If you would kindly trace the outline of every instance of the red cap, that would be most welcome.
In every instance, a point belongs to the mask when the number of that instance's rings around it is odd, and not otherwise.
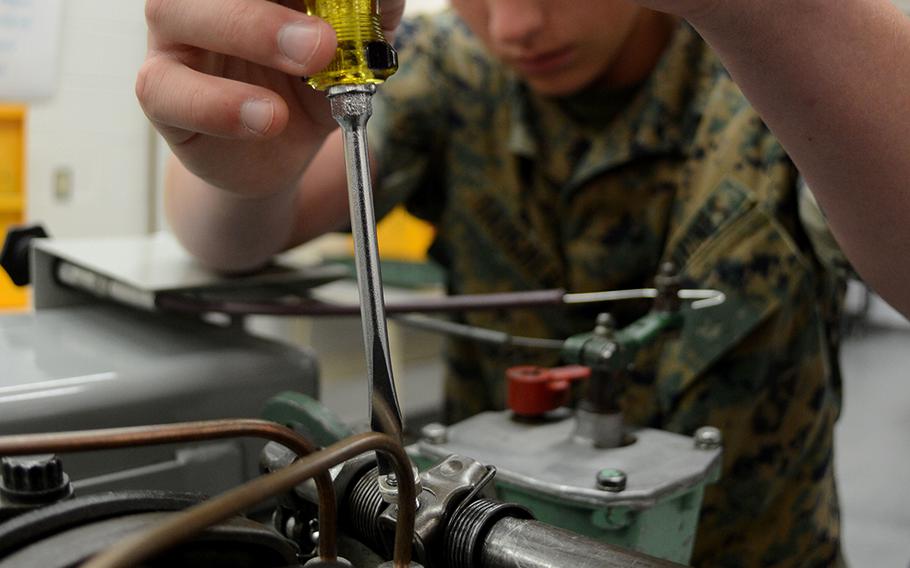
[[[507,370],[506,375],[508,386],[508,406],[517,415],[527,417],[535,417],[565,405],[568,401],[570,383],[576,381],[590,378],[591,372],[589,367],[574,365],[555,368],[548,368],[529,366],[523,366],[513,367]]]

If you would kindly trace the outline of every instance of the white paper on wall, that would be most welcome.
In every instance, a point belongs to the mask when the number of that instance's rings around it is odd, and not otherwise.
[[[30,102],[49,97],[55,92],[60,64],[60,40],[63,6],[63,0],[0,0],[0,102]]]

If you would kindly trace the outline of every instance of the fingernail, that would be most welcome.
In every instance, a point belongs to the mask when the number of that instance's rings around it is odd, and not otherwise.
[[[242,122],[246,128],[258,134],[263,134],[268,130],[272,123],[274,116],[274,110],[272,102],[268,100],[249,100],[242,105],[240,114]]]
[[[301,65],[305,65],[309,62],[320,42],[321,30],[320,26],[307,23],[299,22],[284,26],[280,31],[278,37],[278,43],[280,51],[291,60]]]

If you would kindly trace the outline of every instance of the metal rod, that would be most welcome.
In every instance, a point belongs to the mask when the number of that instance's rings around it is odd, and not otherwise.
[[[360,306],[356,304],[341,304],[307,298],[291,303],[284,301],[267,301],[255,302],[196,298],[185,294],[171,293],[157,296],[157,307],[162,310],[189,313],[202,313],[211,312],[235,315],[312,316],[352,316],[360,313]],[[386,303],[385,314],[426,313],[438,313],[527,308],[542,306],[561,306],[566,292],[560,289],[519,292],[461,295],[438,297],[416,297],[404,300],[397,300]]]
[[[507,347],[517,347],[530,349],[561,350],[563,346],[563,341],[552,339],[515,336],[503,332],[465,324],[419,315],[400,315],[394,317],[395,321],[413,328],[440,334],[459,337],[483,343]]]
[[[341,127],[343,135],[352,232],[354,240],[355,260],[359,293],[364,345],[366,355],[371,407],[371,424],[374,431],[386,433],[400,441],[403,425],[392,370],[380,268],[367,141],[367,123],[372,113],[372,96],[376,90],[375,85],[332,86],[328,91],[333,116]],[[381,458],[378,464],[382,475],[391,474],[391,464]]]
[[[480,567],[485,568],[562,568],[570,566],[574,568],[681,568],[682,565],[601,543],[577,534],[535,521],[506,518],[495,524],[485,539],[481,552]]]
[[[407,568],[410,564],[414,526],[416,497],[409,459],[397,439],[378,433],[367,433],[345,439],[331,446],[302,458],[288,467],[258,478],[215,498],[180,513],[147,531],[130,537],[83,564],[83,568],[125,568],[139,565],[148,559],[199,534],[210,526],[230,518],[269,498],[290,490],[311,477],[347,460],[369,451],[379,451],[390,460],[399,479],[400,500],[393,555],[394,568]]]
[[[7,456],[49,453],[66,453],[113,449],[140,446],[242,437],[246,436],[262,438],[280,443],[298,455],[303,456],[313,453],[316,449],[306,438],[290,429],[275,423],[261,420],[238,419],[208,421],[137,427],[42,434],[17,435],[0,437],[0,456]],[[320,529],[319,552],[321,558],[333,561],[337,556],[336,532],[337,528],[337,516],[334,486],[328,472],[320,472],[315,479],[319,495],[319,515]]]

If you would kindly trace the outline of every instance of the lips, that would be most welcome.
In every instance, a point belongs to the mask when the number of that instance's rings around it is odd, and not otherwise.
[[[570,47],[564,47],[558,49],[512,58],[511,63],[521,72],[525,74],[537,75],[542,74],[550,74],[565,67],[571,62],[574,57],[574,48]]]

